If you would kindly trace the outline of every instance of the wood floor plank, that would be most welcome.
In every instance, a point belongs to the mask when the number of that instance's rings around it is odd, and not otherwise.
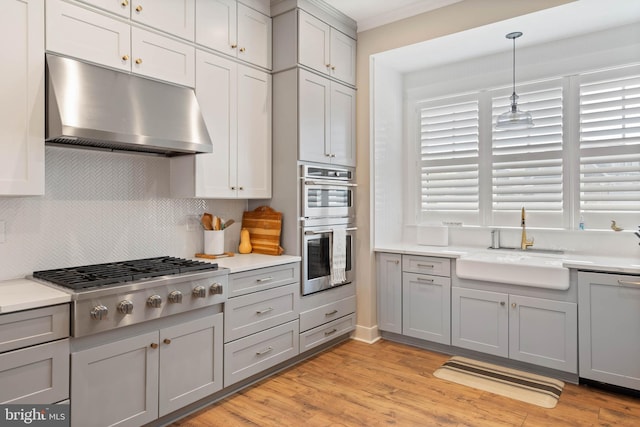
[[[173,424],[173,427],[217,427],[254,426],[267,427],[300,426],[322,427],[335,426],[465,426],[482,427],[527,426],[640,426],[640,399],[613,393],[590,387],[567,384],[555,409],[547,409],[435,378],[432,373],[450,356],[384,340],[371,344],[350,340],[265,380]]]

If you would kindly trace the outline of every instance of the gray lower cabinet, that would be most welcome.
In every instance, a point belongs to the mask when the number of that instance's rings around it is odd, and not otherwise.
[[[0,315],[0,404],[49,404],[62,401],[69,398],[69,351],[70,312],[68,303],[53,306],[21,311]]]
[[[224,314],[225,318],[224,339],[224,387],[229,386],[294,357],[299,354],[300,272],[299,262],[235,273],[229,275],[229,298],[225,304]]]
[[[451,297],[450,260],[446,258],[412,255],[404,255],[389,253],[377,253],[377,264],[378,329],[386,331],[426,340],[447,345],[451,344]]]
[[[298,319],[225,344],[224,382],[226,386],[230,385],[259,373],[269,368],[298,355],[299,351],[298,337],[299,333]]]
[[[377,299],[378,329],[384,331],[402,334],[402,255],[391,253],[378,253],[376,258],[377,280]]]
[[[69,339],[65,339],[12,351],[0,354],[0,404],[33,404],[54,403],[67,399],[69,395]]]
[[[300,319],[300,349],[301,353],[312,349],[355,330],[356,307],[355,284],[350,284],[341,286],[302,297]]]
[[[584,272],[578,272],[578,292],[580,335],[580,377],[633,389],[640,390],[640,276],[621,275]]]
[[[404,272],[402,278],[402,300],[403,304],[402,317],[402,330],[404,335],[427,340],[447,345],[451,343],[450,325],[451,289],[451,279],[447,277]]]
[[[577,373],[577,332],[577,303],[551,300],[520,295],[452,287],[452,313],[451,344],[455,346],[572,373]]]
[[[71,422],[73,426],[84,427],[101,425],[140,426],[221,389],[222,385],[222,330],[223,314],[219,313],[204,318],[72,353],[71,358],[72,371],[71,382]]]

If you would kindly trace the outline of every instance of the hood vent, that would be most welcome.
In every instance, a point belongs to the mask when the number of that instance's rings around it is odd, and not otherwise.
[[[212,145],[193,89],[168,84],[54,55],[47,54],[46,117],[46,142],[54,145],[114,151],[123,151],[157,154],[167,156],[212,152]]]

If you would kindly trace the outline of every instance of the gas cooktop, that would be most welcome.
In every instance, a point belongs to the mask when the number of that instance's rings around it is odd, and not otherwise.
[[[142,279],[186,273],[218,269],[218,264],[165,256],[159,257],[82,266],[33,272],[33,277],[42,280],[75,290],[83,290],[87,288],[115,286],[127,282],[131,282]]]

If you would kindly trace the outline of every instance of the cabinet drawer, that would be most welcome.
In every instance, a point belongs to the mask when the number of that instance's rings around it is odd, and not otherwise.
[[[7,314],[0,316],[0,353],[59,339],[68,337],[70,329],[70,312],[68,304],[59,305]]]
[[[342,317],[355,312],[356,308],[356,296],[351,296],[329,304],[323,305],[317,308],[300,313],[300,330],[303,332],[328,322]]]
[[[355,330],[355,313],[326,324],[320,327],[312,329],[301,334],[300,337],[300,349],[301,353],[306,351],[332,339],[351,331]]]
[[[239,273],[235,273],[229,276],[229,298],[276,287],[292,283],[299,283],[300,278],[299,267],[299,263],[293,263],[284,265],[253,270]]]
[[[403,271],[408,272],[412,272],[422,274],[428,274],[440,276],[450,277],[450,260],[436,257],[429,257],[409,255],[403,255],[402,261]]]
[[[0,404],[48,404],[61,401],[69,397],[69,340],[65,339],[53,342],[5,353],[0,355]]]
[[[239,381],[249,377],[298,355],[299,351],[299,329],[298,320],[293,321],[224,345],[224,386],[226,387]]]
[[[299,287],[297,283],[250,294],[230,299],[225,306],[224,341],[229,342],[283,323],[297,319],[299,311]]]

